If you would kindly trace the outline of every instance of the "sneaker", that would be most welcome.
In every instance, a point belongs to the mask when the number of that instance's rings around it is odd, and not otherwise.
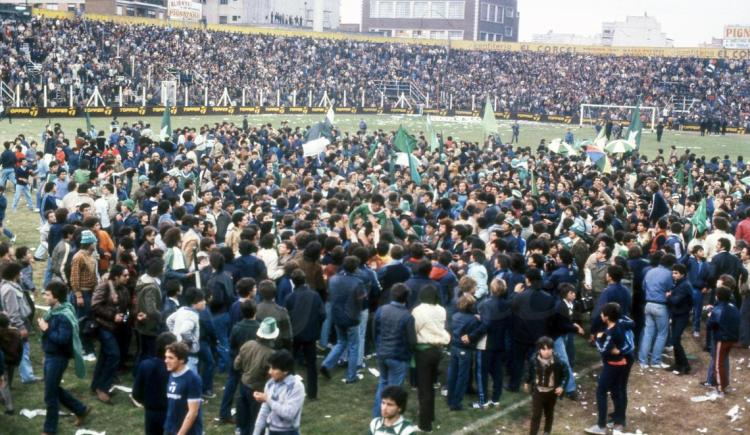
[[[643,370],[647,370],[651,367],[647,364],[641,364],[643,363],[639,364],[641,369]]]
[[[707,388],[716,388],[716,385],[706,381],[705,382],[701,382],[700,385]]]
[[[588,434],[601,435],[606,435],[607,432],[606,428],[599,427],[596,423],[590,427],[584,430],[584,432]]]
[[[700,338],[700,332],[693,332],[693,334],[692,334],[694,338]]]
[[[663,363],[656,364],[652,364],[652,367],[656,368],[667,369],[670,367],[669,365],[662,362]]]
[[[673,346],[666,346],[664,349],[665,352],[669,353],[673,352]]]
[[[441,396],[446,397],[448,396],[448,392],[447,388],[441,390]]]
[[[202,394],[202,398],[205,399],[212,399],[216,397],[216,394],[212,391],[207,391]]]
[[[39,382],[43,380],[42,378],[36,376],[32,376],[31,378],[26,380],[22,380],[22,384],[33,384]]]
[[[501,403],[490,400],[484,405],[487,407],[499,407]]]
[[[90,354],[86,354],[83,356],[83,360],[88,362],[92,362],[96,361],[96,357],[94,353],[88,353]]]
[[[475,409],[483,409],[487,408],[487,404],[482,404],[478,402],[474,402],[472,405],[472,408]]]

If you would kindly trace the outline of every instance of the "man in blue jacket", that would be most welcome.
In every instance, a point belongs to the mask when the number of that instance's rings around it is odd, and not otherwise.
[[[693,337],[700,337],[700,325],[702,313],[704,295],[708,292],[708,283],[711,273],[711,268],[705,258],[705,251],[702,246],[697,245],[692,248],[691,253],[686,262],[688,278],[692,288],[693,316]]]
[[[686,277],[687,273],[686,267],[682,264],[675,264],[672,268],[672,272],[674,283],[674,287],[666,293],[667,299],[667,304],[672,321],[671,326],[671,330],[672,342],[674,350],[674,364],[667,369],[670,371],[675,371],[682,375],[690,373],[690,367],[683,347],[681,343],[682,334],[689,323],[689,317],[692,306],[692,296],[693,290],[689,281]]]
[[[326,316],[325,309],[320,295],[306,285],[306,277],[304,271],[296,268],[290,275],[295,289],[286,299],[284,304],[288,311],[294,336],[293,341],[294,351],[302,355],[304,359],[307,373],[306,378],[306,390],[308,398],[313,400],[317,398],[316,342],[320,336],[321,326]]]
[[[666,304],[666,293],[673,287],[672,268],[677,259],[672,255],[668,254],[662,257],[658,266],[648,271],[645,276],[643,284],[646,301],[645,312],[645,323],[642,341],[638,357],[640,365],[644,368],[648,368],[650,355],[650,365],[659,368],[669,367],[661,361],[663,351],[668,335],[669,317]]]
[[[355,274],[359,266],[359,259],[354,256],[346,256],[342,264],[342,271],[330,278],[328,285],[328,292],[331,309],[332,322],[336,330],[337,340],[336,344],[327,356],[321,365],[320,371],[323,376],[330,380],[330,371],[338,361],[343,351],[347,350],[348,362],[346,383],[353,383],[357,381],[356,371],[357,367],[357,358],[359,342],[359,325],[362,302],[365,297],[365,285]]]
[[[592,312],[590,329],[593,336],[600,332],[604,331],[606,325],[602,322],[600,314],[603,307],[610,302],[617,302],[620,307],[620,311],[623,316],[629,316],[632,304],[632,296],[626,287],[620,283],[624,275],[624,271],[621,266],[614,265],[608,266],[606,276],[607,286],[597,300],[595,308]]]
[[[415,307],[419,298],[419,293],[422,288],[427,285],[434,285],[439,288],[439,283],[431,279],[430,276],[433,266],[430,260],[426,259],[421,259],[414,268],[415,274],[412,276],[404,283],[408,290],[407,302],[407,308],[411,309]]]
[[[401,385],[404,381],[409,368],[412,350],[416,344],[416,335],[413,317],[406,306],[407,297],[410,291],[404,284],[395,284],[391,290],[391,303],[382,306],[376,311],[374,326],[377,353],[378,367],[380,375],[372,413],[374,417],[380,417],[381,392],[389,385]]]
[[[716,386],[717,394],[722,397],[729,383],[729,352],[736,343],[739,337],[740,313],[736,306],[730,302],[732,291],[727,287],[721,286],[716,290],[717,303],[714,307],[707,321],[707,333],[712,336],[711,357],[705,386]]]

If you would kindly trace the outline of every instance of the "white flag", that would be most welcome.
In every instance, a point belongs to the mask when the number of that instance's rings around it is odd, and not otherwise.
[[[335,112],[333,108],[333,105],[331,105],[326,115],[326,119],[328,120],[331,125],[334,125],[335,116]]]
[[[325,150],[326,146],[330,144],[330,140],[324,137],[320,137],[318,138],[303,144],[303,156],[306,157],[313,156],[317,155]]]

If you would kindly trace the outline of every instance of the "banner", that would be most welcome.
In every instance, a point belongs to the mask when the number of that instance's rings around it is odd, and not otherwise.
[[[724,27],[723,42],[723,47],[727,49],[741,49],[745,50],[750,49],[750,26],[728,26],[730,25]]]
[[[75,118],[87,113],[92,117],[163,117],[165,108],[161,106],[137,107],[62,107],[44,108],[36,107],[6,107],[5,112],[12,118]],[[230,106],[184,106],[180,107],[170,107],[170,115],[175,116],[221,116],[226,118],[247,115],[279,115],[283,114],[294,115],[325,114],[328,109],[324,107]],[[405,108],[351,107],[335,108],[336,113],[366,115],[390,114],[407,115],[430,115],[444,117],[466,117],[479,118],[480,114],[479,110],[449,109],[423,109],[421,113],[413,109]],[[505,111],[496,113],[496,119],[514,120],[571,125],[578,125],[579,115],[551,115],[521,112],[512,112]],[[681,123],[678,128],[685,131],[699,131],[700,127],[699,123]],[[733,126],[726,129],[727,134],[748,134],[744,127]],[[591,124],[598,119],[584,118],[584,123]],[[630,124],[629,120],[618,121],[624,128]]]
[[[191,0],[168,0],[168,15],[170,20],[179,21],[194,22],[196,23],[201,21],[202,17],[202,4],[199,2],[195,2]]]

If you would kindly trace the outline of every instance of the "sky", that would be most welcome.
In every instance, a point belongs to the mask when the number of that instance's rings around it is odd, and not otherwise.
[[[661,23],[663,32],[673,39],[676,46],[694,46],[704,42],[710,42],[712,37],[721,37],[725,25],[739,24],[750,25],[750,7],[745,0],[579,0],[571,1],[549,0],[518,0],[518,7],[520,14],[520,40],[530,41],[533,34],[546,33],[550,30],[557,33],[572,33],[584,36],[591,36],[601,32],[601,23],[607,21],[624,21],[626,16],[647,14],[654,17]],[[361,8],[362,0],[341,0],[341,23],[359,23],[361,19]]]

